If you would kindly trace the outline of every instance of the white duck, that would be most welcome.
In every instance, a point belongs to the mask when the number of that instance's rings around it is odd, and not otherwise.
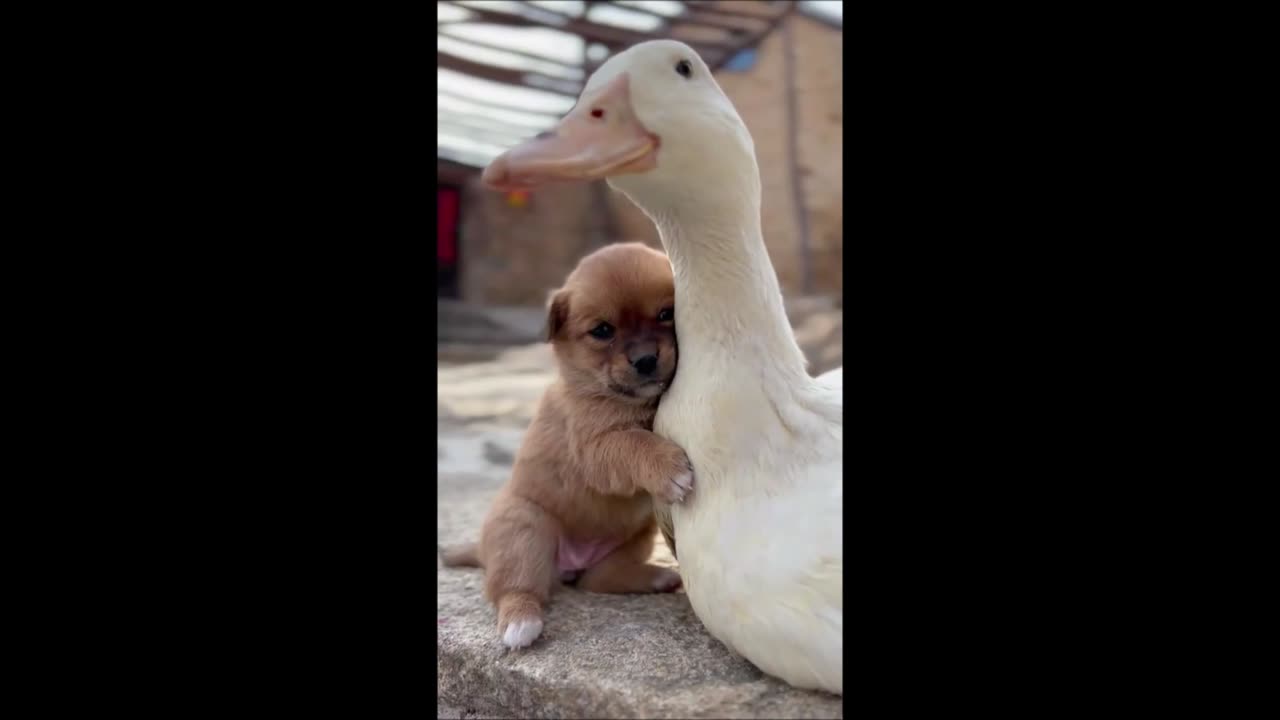
[[[813,380],[787,319],[777,278],[763,242],[760,217],[761,184],[753,143],[745,125],[698,55],[684,43],[663,40],[643,43],[613,57],[591,76],[575,109],[552,131],[497,158],[485,171],[484,181],[497,188],[528,188],[548,181],[606,179],[653,219],[674,268],[680,365],[673,384],[660,403],[654,430],[685,448],[696,472],[693,496],[672,510],[683,582],[694,611],[712,634],[765,671],[799,687],[842,693],[842,373],[838,370]]]

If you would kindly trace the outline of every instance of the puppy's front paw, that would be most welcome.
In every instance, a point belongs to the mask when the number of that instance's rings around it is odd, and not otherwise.
[[[671,503],[678,503],[682,502],[693,487],[693,473],[691,468],[679,474],[671,480],[670,491],[666,500]]]
[[[503,635],[503,642],[508,648],[515,649],[529,646],[541,633],[544,623],[539,619],[523,619],[515,620],[508,624]]]
[[[687,456],[681,449],[671,446],[672,452],[660,463],[659,468],[657,483],[649,489],[651,493],[668,504],[676,504],[682,502],[692,490],[694,482],[693,468]]]

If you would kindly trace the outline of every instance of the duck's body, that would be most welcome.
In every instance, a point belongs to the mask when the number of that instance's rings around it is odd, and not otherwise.
[[[486,181],[499,186],[528,186],[545,179],[607,178],[655,221],[674,270],[680,366],[658,409],[654,430],[684,448],[694,466],[695,484],[691,498],[671,509],[683,581],[694,611],[712,634],[765,671],[798,686],[842,693],[842,372],[811,378],[786,316],[776,275],[765,248],[760,225],[760,180],[750,134],[704,64],[686,44],[652,40],[611,58],[589,80],[579,104],[550,137],[510,151],[486,170]]]
[[[839,372],[812,379],[784,311],[781,293],[755,219],[746,213],[658,224],[676,273],[676,320],[683,358],[673,384],[660,403],[654,430],[687,450],[696,472],[695,491],[690,501],[670,508],[685,588],[695,611],[711,633],[765,671],[800,687],[842,692],[842,396]],[[732,247],[734,252],[691,258],[689,236],[698,236],[700,249],[715,235],[717,247]]]
[[[694,610],[712,634],[764,670],[797,686],[842,692],[842,430],[832,430],[824,417],[840,414],[841,407],[815,394],[808,409],[796,398],[771,396],[760,378],[733,372],[722,374],[724,386],[698,387],[701,373],[677,380],[660,408],[654,430],[687,450],[696,472],[696,490],[689,502],[671,508],[684,584]]]

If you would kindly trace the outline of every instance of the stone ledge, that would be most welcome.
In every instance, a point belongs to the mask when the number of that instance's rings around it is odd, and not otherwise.
[[[542,339],[546,322],[546,310],[539,306],[487,306],[453,300],[437,299],[437,343],[460,342],[503,346],[536,342]]]
[[[766,676],[708,634],[693,613],[685,594],[618,596],[587,593],[571,588],[558,588],[550,602],[543,636],[530,648],[508,652],[498,640],[495,613],[482,596],[482,573],[478,569],[441,567],[438,559],[438,687],[441,711],[458,718],[487,717],[554,718],[558,717],[731,718],[842,718],[842,699],[828,694],[797,690]],[[488,505],[504,478],[497,472],[440,476],[438,522],[441,545],[474,539]],[[659,541],[655,562],[672,563]]]

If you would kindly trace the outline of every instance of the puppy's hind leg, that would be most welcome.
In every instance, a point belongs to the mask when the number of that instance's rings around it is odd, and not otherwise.
[[[577,584],[578,588],[589,592],[621,594],[667,592],[673,591],[681,586],[681,578],[676,571],[647,563],[652,553],[655,539],[655,527],[650,524],[630,540],[616,549],[597,564],[584,572]]]
[[[514,498],[491,521],[485,530],[485,593],[497,608],[499,636],[508,648],[526,647],[539,637],[543,628],[543,608],[558,577],[556,560],[559,532],[558,523],[542,509],[524,499]]]

